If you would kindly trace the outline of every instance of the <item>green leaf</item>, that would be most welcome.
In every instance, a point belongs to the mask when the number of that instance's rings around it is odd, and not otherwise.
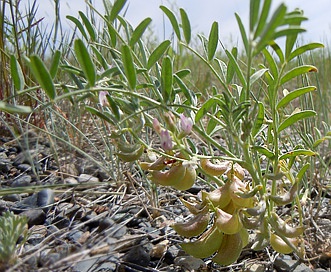
[[[283,160],[289,158],[299,156],[315,156],[316,154],[316,153],[310,150],[304,149],[296,149],[292,151],[290,151],[284,154],[279,157],[279,160]]]
[[[19,63],[14,55],[11,55],[10,58],[10,66],[11,74],[15,89],[20,91],[23,90],[23,89],[25,85],[24,75],[22,71],[21,67]]]
[[[96,35],[97,37],[96,31],[94,27],[91,23],[89,19],[87,17],[83,12],[79,11],[79,14],[88,33],[89,33],[90,38],[92,41],[96,41]]]
[[[80,31],[83,37],[87,40],[88,40],[88,37],[82,23],[75,17],[68,15],[67,14],[66,18],[74,23],[76,26]]]
[[[252,131],[252,136],[255,137],[257,135],[261,128],[264,122],[265,112],[265,108],[263,103],[262,102],[258,102],[258,111],[257,115]]]
[[[183,32],[186,43],[189,44],[191,39],[191,27],[189,19],[187,14],[184,9],[180,8],[180,12],[182,25]]]
[[[309,72],[316,72],[318,71],[316,67],[311,65],[303,65],[294,68],[288,72],[281,78],[280,83],[281,84],[283,84],[300,75],[302,75]]]
[[[57,50],[56,50],[53,55],[53,56],[50,68],[50,74],[53,80],[56,77],[60,61],[61,57],[61,51]]]
[[[191,70],[187,69],[182,69],[178,71],[175,73],[180,79],[182,79],[191,73]]]
[[[166,7],[161,5],[160,8],[166,15],[170,21],[171,24],[176,35],[178,40],[181,40],[181,37],[179,25],[175,16],[173,12]]]
[[[288,127],[292,125],[300,120],[311,117],[316,116],[316,112],[312,110],[305,110],[300,112],[292,114],[281,123],[278,128],[278,132],[280,132]]]
[[[96,79],[96,72],[94,64],[92,61],[90,54],[87,49],[83,41],[79,39],[76,39],[74,43],[74,49],[77,60],[80,65],[83,72],[87,80],[90,87],[96,86],[95,85]]]
[[[263,155],[264,155],[268,158],[272,160],[275,158],[275,154],[273,152],[266,148],[262,146],[253,146],[252,149]]]
[[[254,35],[254,39],[256,39],[261,33],[263,29],[263,28],[266,24],[267,19],[270,11],[271,3],[273,1],[269,0],[264,0],[264,4],[263,5],[262,10],[259,16],[259,21],[256,28]]]
[[[292,26],[294,27],[289,27],[285,29],[280,30],[276,32],[275,33],[273,38],[276,39],[282,37],[287,36],[287,40],[290,37],[297,36],[297,34],[305,32],[306,30],[300,27],[296,27]],[[296,37],[295,40],[296,42]]]
[[[243,73],[236,59],[232,53],[227,50],[225,52],[229,59],[229,65],[230,63],[233,67],[244,89],[248,88],[247,87],[247,83]],[[229,67],[228,65],[228,69],[229,71]],[[228,81],[227,83],[229,83]]]
[[[126,45],[123,45],[122,48],[121,52],[122,54],[122,58],[124,69],[125,75],[128,81],[128,84],[131,90],[134,90],[136,86],[136,80],[137,82],[136,74],[136,70],[134,64],[132,55],[130,47]]]
[[[274,58],[271,54],[267,49],[263,49],[263,51],[262,52],[266,59],[268,63],[269,70],[273,78],[278,78],[279,72],[277,64]]]
[[[195,123],[199,122],[201,118],[207,114],[210,108],[214,106],[217,102],[217,99],[213,97],[212,97],[203,103],[203,104],[199,109],[196,114],[195,117]]]
[[[126,0],[116,0],[113,5],[110,13],[109,19],[112,23],[114,21],[120,12],[123,8],[126,3]]]
[[[313,50],[319,48],[323,48],[324,46],[323,44],[319,43],[310,43],[305,45],[304,45],[297,48],[288,56],[288,61],[289,61],[300,55],[305,53],[310,50]]]
[[[147,69],[151,69],[154,64],[159,60],[168,49],[171,43],[169,40],[166,40],[164,41],[156,47],[149,57],[148,60],[147,65]]]
[[[132,48],[138,41],[142,36],[149,24],[151,23],[152,19],[150,18],[146,18],[139,24],[133,32],[129,43],[129,44]]]
[[[188,88],[183,81],[182,81],[180,77],[178,77],[175,73],[174,77],[181,91],[187,99],[189,101],[189,105],[194,106],[197,104],[197,99],[195,93],[188,89]]]
[[[208,60],[210,61],[214,58],[217,47],[219,36],[219,32],[218,23],[216,22],[215,21],[212,25],[211,30],[209,35],[208,44]]]
[[[244,25],[243,25],[242,21],[240,17],[236,12],[235,15],[239,28],[241,35],[242,40],[244,45],[245,50],[247,54],[249,53],[248,50],[248,40]]]
[[[168,102],[172,95],[173,81],[173,70],[172,61],[169,56],[167,56],[163,59],[162,63],[161,76],[161,86],[163,98],[165,102]]]
[[[251,86],[264,75],[267,70],[268,72],[268,69],[264,68],[262,69],[261,69],[257,71],[253,74],[252,74],[250,78],[250,82]]]
[[[300,183],[306,171],[309,169],[310,165],[308,162],[307,164],[306,164],[301,168],[296,177],[296,182]]]
[[[14,105],[9,104],[2,101],[0,101],[0,111],[2,111],[10,113],[27,114],[32,112],[32,108],[28,106]]]
[[[284,63],[285,59],[283,52],[279,45],[273,41],[274,42],[271,42],[270,46],[271,46],[277,55],[279,59],[280,63]]]
[[[293,100],[298,97],[305,94],[306,93],[311,92],[316,90],[316,87],[314,86],[308,86],[306,87],[300,88],[293,91],[289,93],[279,101],[277,105],[277,109],[281,109],[279,108],[284,107],[288,104]]]
[[[268,24],[265,25],[261,34],[258,39],[257,44],[254,51],[254,55],[258,54],[262,49],[274,39],[274,36],[276,28],[281,25],[284,19],[284,17],[286,13],[287,8],[286,8],[285,4],[282,3],[276,10],[270,20]]]
[[[95,55],[97,59],[101,65],[104,70],[108,70],[110,65],[109,66],[105,58],[104,54],[101,53],[96,47],[97,46],[91,45],[91,48]]]
[[[317,140],[313,143],[313,147],[315,148],[319,145],[325,141],[329,141],[331,140],[331,136],[326,136],[324,137],[323,137]]]
[[[257,23],[259,17],[260,1],[261,0],[251,0],[250,3],[250,32],[253,33],[255,26]]]
[[[85,109],[92,114],[95,115],[101,119],[105,121],[110,124],[111,124],[115,123],[106,115],[98,110],[94,108],[89,106],[85,106]]]
[[[40,58],[40,57],[36,55],[32,55],[28,64],[30,68],[33,75],[42,88],[50,99],[52,100],[56,97],[56,92],[54,84],[51,76],[44,63]]]

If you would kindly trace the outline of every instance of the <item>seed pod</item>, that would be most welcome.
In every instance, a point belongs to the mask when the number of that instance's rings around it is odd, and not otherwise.
[[[208,225],[210,217],[210,213],[208,212],[208,208],[206,207],[202,212],[196,215],[188,221],[186,222],[176,223],[172,225],[172,228],[180,235],[186,237],[190,237],[197,236],[204,232]]]
[[[174,188],[182,191],[190,189],[194,184],[196,180],[196,171],[194,167],[190,165],[188,166],[182,166],[185,167],[185,174],[183,178],[173,185],[171,186]]]
[[[240,197],[237,193],[246,191],[245,190],[245,184],[235,176],[234,176],[232,182],[231,180],[230,190],[229,188],[231,200],[238,206],[240,207],[244,207],[249,208],[254,207],[254,203],[255,199],[252,197],[246,198]]]
[[[286,237],[290,238],[294,238],[299,236],[303,234],[304,229],[302,226],[296,227],[292,227],[290,226],[284,221],[274,212],[272,212],[271,215],[270,222],[272,226],[275,230],[278,233]]]
[[[265,213],[266,207],[266,202],[263,200],[259,202],[259,205],[253,208],[246,208],[245,210],[249,215],[254,216],[258,216]]]
[[[243,245],[242,239],[239,232],[235,234],[229,235],[224,235],[223,238],[221,245],[217,253],[212,259],[215,262],[221,265],[227,266],[235,262],[239,257],[241,253]]]
[[[227,161],[223,162],[219,164],[215,164],[210,161],[210,160],[204,158],[200,160],[200,165],[203,170],[208,174],[212,176],[219,176],[225,173],[231,166],[231,162]]]
[[[247,217],[243,211],[240,211],[239,213],[241,221],[244,227],[244,228],[249,229],[255,229],[259,226],[261,222],[260,218],[251,217]]]
[[[245,176],[245,169],[241,167],[238,163],[235,163],[233,166],[234,175],[240,179],[241,180],[243,180]]]
[[[211,203],[213,206],[214,207],[224,208],[225,207],[229,204],[231,200],[229,188],[230,186],[230,182],[225,183],[222,187],[220,187],[218,188],[213,191],[208,193],[204,191],[202,191],[202,200]]]
[[[249,241],[249,234],[247,230],[248,229],[242,228],[239,232],[239,233],[241,237],[242,243],[243,243],[242,248],[246,247],[248,245]]]
[[[182,249],[187,253],[192,256],[196,258],[206,258],[210,256],[216,252],[220,247],[222,242],[223,237],[223,233],[217,228],[215,224],[210,228],[210,229],[205,232],[196,240],[195,241],[181,244]]]
[[[151,180],[156,184],[162,185],[165,186],[172,186],[182,180],[185,174],[186,170],[186,168],[181,164],[177,164],[179,165],[172,165],[170,169],[166,171],[151,171]]]
[[[117,155],[119,158],[125,162],[132,162],[138,160],[140,158],[144,151],[144,146],[142,145],[140,145],[140,147],[132,152],[128,152],[128,153],[120,151]]]
[[[277,205],[286,205],[292,202],[295,198],[297,194],[298,188],[298,182],[297,182],[293,184],[289,191],[284,194],[285,195],[279,196],[269,195],[269,199],[273,200]]]
[[[241,230],[243,226],[241,221],[238,215],[238,212],[233,213],[232,215],[223,211],[222,209],[217,208],[216,211],[216,224],[220,231],[224,232],[226,234],[233,234],[237,233]]]
[[[271,233],[270,238],[270,244],[275,251],[282,254],[288,254],[292,253],[295,249],[299,242],[300,241],[296,238],[287,238],[287,242],[285,242],[282,238],[277,235],[273,233]]]
[[[147,171],[148,170],[156,170],[160,171],[164,169],[166,167],[165,160],[166,158],[162,156],[155,161],[151,163],[147,162],[140,162],[139,164],[142,169],[143,170]]]
[[[182,198],[180,198],[180,200],[184,205],[192,214],[196,214],[200,213],[205,206],[202,205],[202,203],[192,203]]]

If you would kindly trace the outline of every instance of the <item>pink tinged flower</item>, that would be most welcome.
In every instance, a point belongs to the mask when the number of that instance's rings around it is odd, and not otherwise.
[[[184,114],[180,114],[181,126],[181,130],[187,135],[192,131],[193,123],[191,119],[186,117]]]
[[[99,102],[101,105],[102,106],[109,106],[109,103],[107,99],[108,92],[104,91],[100,91],[99,94]]]
[[[159,134],[161,133],[161,126],[158,120],[159,119],[154,118],[153,121],[153,127],[155,131]]]
[[[162,149],[166,150],[164,151],[171,150],[172,150],[173,146],[172,139],[168,130],[162,130],[160,134],[161,141],[161,145]]]

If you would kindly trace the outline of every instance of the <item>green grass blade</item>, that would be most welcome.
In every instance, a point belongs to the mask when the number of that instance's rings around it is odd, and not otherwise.
[[[147,69],[151,69],[154,64],[158,61],[168,49],[171,43],[169,40],[165,40],[157,46],[151,54],[148,59],[147,65]]]
[[[162,64],[161,75],[161,85],[163,98],[165,102],[168,102],[169,100],[172,96],[173,84],[173,70],[172,61],[169,56],[166,56],[163,60]]]
[[[14,85],[15,89],[19,91],[23,90],[25,83],[24,75],[22,71],[21,67],[19,63],[14,55],[11,55],[10,58],[10,65],[11,75]]]
[[[283,76],[280,81],[280,84],[283,84],[300,75],[302,75],[306,73],[312,72],[316,72],[318,71],[316,67],[311,65],[301,65],[303,66],[299,66],[292,69]]]
[[[191,25],[187,14],[184,9],[180,8],[180,12],[182,25],[183,32],[186,43],[189,44],[191,39]]]
[[[323,48],[324,46],[323,44],[319,43],[311,43],[304,45],[297,48],[288,56],[287,60],[289,61],[300,55],[301,55],[309,51],[309,50],[313,50],[319,48]]]
[[[61,51],[57,50],[56,50],[53,55],[52,62],[51,61],[50,71],[49,71],[52,78],[53,80],[56,77],[59,66],[60,61],[61,57]]]
[[[56,97],[56,92],[54,84],[51,76],[44,63],[39,56],[35,55],[32,55],[29,60],[28,63],[29,66],[33,75],[42,88],[45,92],[48,97],[52,100]]]
[[[214,58],[218,43],[219,35],[219,29],[218,24],[217,22],[213,22],[209,36],[208,43],[208,60],[210,61]]]
[[[74,43],[74,49],[77,60],[81,67],[90,87],[91,87],[95,86],[96,80],[96,72],[94,64],[88,51],[83,41],[79,39],[76,39]]]
[[[301,88],[300,88],[293,91],[289,93],[279,101],[277,105],[277,109],[279,109],[286,106],[287,105],[293,100],[309,92],[315,91],[316,89],[316,87],[314,86],[309,86]]]
[[[166,7],[161,5],[160,8],[166,15],[170,21],[171,24],[176,35],[179,41],[180,39],[181,41],[181,37],[179,25],[177,20],[173,12]]]
[[[137,82],[136,74],[136,70],[134,64],[132,55],[130,47],[127,45],[123,45],[122,48],[121,52],[122,54],[122,60],[124,68],[125,75],[128,81],[129,88],[133,91],[136,87],[136,80]]]
[[[109,16],[109,20],[112,22],[116,19],[118,15],[123,8],[126,3],[126,0],[116,0],[113,5]]]
[[[312,110],[305,110],[300,112],[292,114],[281,123],[278,128],[278,132],[280,132],[290,126],[294,124],[300,120],[315,116],[316,116],[316,112]]]
[[[133,32],[129,43],[129,44],[132,48],[138,41],[142,36],[146,29],[148,27],[152,20],[151,18],[146,18],[139,24]]]
[[[97,36],[96,31],[94,27],[91,23],[89,19],[87,17],[83,12],[79,11],[79,14],[88,33],[90,37],[90,38],[93,42],[96,41]]]

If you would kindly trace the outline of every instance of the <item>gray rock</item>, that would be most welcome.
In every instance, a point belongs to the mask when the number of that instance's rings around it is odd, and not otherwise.
[[[175,265],[180,266],[183,271],[201,271],[201,269],[207,268],[205,262],[200,259],[195,258],[191,256],[181,256],[176,258],[175,259],[174,261]]]
[[[144,267],[148,266],[148,265],[150,261],[150,255],[145,250],[142,246],[136,246],[131,249],[123,256],[122,260],[125,262],[138,265]]]
[[[277,259],[275,260],[274,265],[277,271],[282,272],[282,271],[287,272],[287,271],[298,272],[312,272],[314,271],[307,266],[299,261],[294,260],[288,255],[279,255]]]
[[[48,188],[42,190],[37,193],[37,199],[36,203],[38,207],[43,208],[43,209],[46,213],[51,208],[50,205],[52,205],[54,202],[54,191]]]
[[[23,175],[13,180],[12,184],[11,182],[11,187],[22,187],[29,186],[32,180],[32,177],[29,175]]]
[[[45,222],[46,218],[46,215],[43,210],[39,209],[29,209],[31,210],[27,210],[21,213],[20,215],[25,215],[28,219],[28,224],[29,228],[35,225],[41,225]]]
[[[22,172],[26,172],[31,170],[31,165],[26,163],[22,163],[24,164],[19,164],[19,165],[15,167]]]
[[[16,202],[21,200],[21,198],[19,194],[9,194],[11,195],[7,195],[3,196],[3,200],[12,202]]]
[[[116,271],[117,264],[119,263],[119,259],[115,256],[111,255],[113,256],[103,256],[99,258],[95,258],[84,260],[79,262],[73,267],[71,271],[76,272],[85,272],[94,271],[98,272],[105,271]]]
[[[78,178],[78,182],[81,183],[85,183],[89,182],[92,183],[99,182],[99,179],[98,178],[91,175],[85,174],[81,174]]]

